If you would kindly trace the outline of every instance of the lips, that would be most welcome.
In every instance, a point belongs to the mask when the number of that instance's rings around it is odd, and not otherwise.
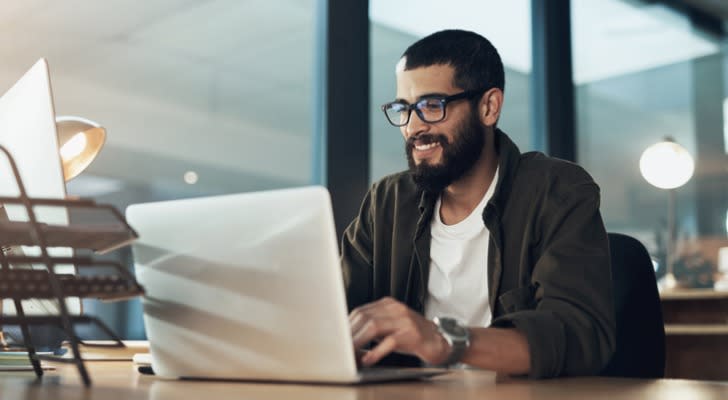
[[[423,144],[415,144],[414,147],[416,150],[421,151],[425,151],[431,149],[435,147],[439,147],[441,143],[437,142],[433,142],[435,143]]]
[[[445,141],[444,136],[440,135],[425,134],[412,137],[406,140],[414,146],[421,145],[425,145]]]
[[[438,148],[444,147],[442,146],[448,142],[443,135],[435,135],[428,134],[411,137],[407,140],[407,146],[410,154],[416,154],[418,159],[428,158],[434,155]]]

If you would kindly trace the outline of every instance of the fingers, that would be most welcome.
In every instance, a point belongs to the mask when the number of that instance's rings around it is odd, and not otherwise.
[[[362,322],[358,324],[358,327],[355,331],[352,326],[352,339],[356,348],[360,348],[373,340],[381,338],[391,334],[396,331],[401,322],[400,320],[386,317],[370,317],[361,317]]]
[[[406,305],[391,298],[384,298],[353,310],[349,317],[353,343],[356,348],[360,348],[373,340],[380,340],[379,344],[372,350],[362,357],[361,362],[366,366],[374,364],[390,353],[394,351],[417,355],[424,359],[431,358],[433,340],[441,339],[437,330],[430,327],[433,323],[417,313],[409,309]]]
[[[404,318],[409,312],[407,306],[389,297],[386,297],[379,300],[357,308],[349,316],[349,321],[353,339],[356,346],[361,346],[374,339],[382,337],[396,328],[397,322]]]
[[[361,364],[364,366],[370,366],[379,362],[382,358],[395,351],[402,353],[416,355],[427,363],[434,364],[441,362],[446,358],[450,351],[449,345],[439,332],[435,329],[431,329],[428,324],[435,325],[430,321],[422,319],[419,324],[414,319],[400,319],[388,329],[378,336],[381,340],[376,346],[361,357]]]
[[[368,352],[368,350],[366,350],[360,349],[355,347],[354,350],[355,357],[357,368],[362,367],[363,365],[362,359]]]
[[[399,312],[407,310],[407,306],[397,301],[390,297],[385,297],[374,302],[363,305],[355,309],[350,313],[349,318],[350,322],[354,319],[361,316],[363,314],[380,314],[383,312]]]
[[[408,310],[407,306],[389,297],[385,297],[377,301],[359,307],[350,314],[349,319],[353,343],[355,348],[359,348],[374,340],[383,340],[377,347],[380,351],[371,356],[361,355],[362,364],[371,365],[377,362],[389,352],[396,350],[396,341],[387,338],[401,328],[402,322],[407,320],[404,317]],[[385,343],[384,348],[382,343]]]
[[[397,346],[397,342],[394,337],[391,335],[386,337],[373,349],[367,352],[361,359],[362,364],[365,366],[370,366],[375,364],[379,361],[384,357],[389,354],[395,350]]]

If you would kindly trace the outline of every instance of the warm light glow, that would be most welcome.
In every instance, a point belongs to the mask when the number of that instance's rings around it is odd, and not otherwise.
[[[640,170],[644,178],[652,185],[662,189],[672,189],[677,188],[683,185],[692,177],[694,170],[694,164],[693,159],[686,149],[676,143],[668,141],[658,143],[647,148],[642,155],[640,159]]]
[[[82,132],[76,134],[67,142],[61,147],[60,152],[61,157],[63,161],[67,161],[74,158],[83,152],[87,145],[86,135]]]
[[[721,273],[726,274],[728,274],[728,247],[723,247],[718,250],[718,269]]]
[[[196,172],[192,171],[187,171],[184,175],[184,181],[188,184],[193,185],[191,184],[196,184],[198,180],[198,176]]]

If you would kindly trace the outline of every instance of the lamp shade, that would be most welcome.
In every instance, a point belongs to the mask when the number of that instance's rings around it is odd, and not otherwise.
[[[640,170],[642,175],[648,183],[662,189],[675,189],[685,184],[692,177],[694,170],[694,162],[692,157],[686,149],[668,138],[664,141],[653,145],[647,148],[643,153],[640,159]]]
[[[61,116],[56,118],[56,122],[59,145],[59,151],[61,158],[64,177],[65,181],[69,181],[81,173],[94,159],[101,149],[105,141],[106,135],[105,129],[95,122],[80,117],[72,116]]]

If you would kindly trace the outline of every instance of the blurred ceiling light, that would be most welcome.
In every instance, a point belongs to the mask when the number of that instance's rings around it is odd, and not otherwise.
[[[183,180],[188,184],[192,185],[197,183],[199,178],[197,173],[193,171],[187,171],[184,175]]]
[[[59,146],[59,151],[61,158],[64,177],[65,181],[67,182],[75,177],[88,167],[100,151],[105,141],[106,135],[105,129],[95,122],[76,116],[60,116],[56,118]]]

